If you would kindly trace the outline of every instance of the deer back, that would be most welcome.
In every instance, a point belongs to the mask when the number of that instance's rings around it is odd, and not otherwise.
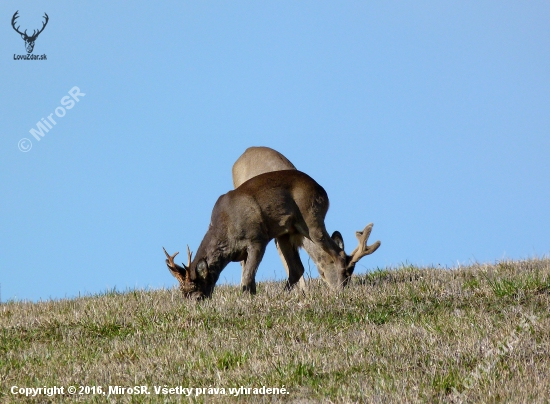
[[[251,178],[243,183],[237,188],[220,197],[214,208],[211,222],[226,223],[229,230],[237,232],[247,238],[255,236],[252,232],[260,228],[266,230],[270,239],[290,230],[292,226],[302,226],[323,223],[329,206],[329,201],[326,191],[314,180],[306,174],[295,169],[267,172]],[[237,235],[229,235],[233,238],[237,238]]]
[[[284,156],[272,148],[260,146],[262,147],[253,147],[247,148],[245,152],[240,156],[234,164],[232,170],[233,184],[235,189],[248,180],[261,174],[274,171],[289,170],[296,170],[296,167]]]

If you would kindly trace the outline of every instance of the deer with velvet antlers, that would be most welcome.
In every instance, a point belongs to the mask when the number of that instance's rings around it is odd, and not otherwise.
[[[230,261],[243,261],[242,290],[252,293],[256,292],[255,275],[268,243],[272,239],[276,240],[277,248],[288,275],[287,289],[298,283],[305,290],[304,269],[297,249],[302,245],[314,261],[323,280],[337,290],[348,283],[356,264],[362,257],[373,253],[380,245],[379,241],[368,247],[367,241],[372,229],[371,223],[361,232],[356,232],[360,245],[349,255],[345,254],[342,236],[336,230],[330,238],[325,228],[324,220],[329,204],[328,196],[323,188],[307,175],[297,170],[291,162],[275,150],[265,147],[253,147],[246,150],[233,166],[233,179],[235,190],[221,196],[214,206],[210,226],[193,260],[188,246],[188,264],[180,266],[173,261],[178,252],[170,256],[165,249],[167,267],[179,283],[185,297],[197,299],[210,296],[222,270]]]
[[[303,247],[311,258],[316,266],[322,279],[333,288],[337,288],[348,283],[358,261],[362,258],[375,252],[381,244],[379,240],[371,245],[366,245],[374,224],[370,223],[361,231],[356,231],[356,236],[358,240],[358,245],[350,254],[346,254],[346,267],[343,281],[330,256],[307,238],[303,240]],[[255,176],[268,172],[297,169],[284,155],[275,150],[267,147],[250,147],[240,156],[233,166],[232,171],[233,182],[235,189],[246,181]],[[342,250],[344,250],[344,241],[340,231],[335,231],[331,237]],[[289,275],[289,268],[284,256],[276,242],[278,251],[286,271]],[[306,288],[304,277],[299,281],[302,289]]]

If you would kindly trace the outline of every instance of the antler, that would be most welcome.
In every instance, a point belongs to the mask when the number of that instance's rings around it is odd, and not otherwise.
[[[381,242],[377,241],[373,244],[369,246],[367,244],[368,239],[372,231],[373,223],[370,223],[365,227],[363,231],[357,231],[356,236],[359,242],[358,247],[349,255],[352,257],[349,266],[354,265],[363,257],[367,255],[371,254],[376,251],[381,244]]]
[[[167,264],[171,267],[175,269],[176,265],[174,262],[174,258],[180,253],[178,252],[177,252],[171,256],[170,256],[163,246],[163,249],[167,258]],[[182,263],[183,267],[186,269],[190,268],[192,257],[192,253],[189,248],[189,246],[187,246],[188,264],[186,265]]]
[[[15,27],[16,19],[19,18],[18,11],[15,11],[17,12],[13,15],[11,23],[14,30],[21,35],[25,35],[26,37],[26,30],[24,34],[20,31],[19,30],[19,26],[17,27]]]
[[[191,266],[192,256],[192,252],[190,250],[188,245],[187,245],[188,261],[187,267],[190,267]]]
[[[174,263],[174,259],[179,253],[180,252],[176,252],[174,255],[170,256],[167,252],[163,246],[163,249],[167,258],[167,263],[171,268],[175,268],[176,264]]]

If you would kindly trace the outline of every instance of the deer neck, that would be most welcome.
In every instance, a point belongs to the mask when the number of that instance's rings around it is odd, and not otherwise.
[[[209,231],[201,243],[195,256],[193,264],[196,265],[200,259],[205,259],[208,265],[209,275],[217,280],[223,269],[228,265],[231,260],[231,252],[227,249],[226,243],[220,242],[218,238],[213,236],[211,232]]]

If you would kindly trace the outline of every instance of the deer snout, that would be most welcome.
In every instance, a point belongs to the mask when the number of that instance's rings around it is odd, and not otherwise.
[[[185,299],[186,298],[193,301],[198,301],[203,300],[208,296],[201,291],[194,291],[196,292],[189,293],[185,295]]]

